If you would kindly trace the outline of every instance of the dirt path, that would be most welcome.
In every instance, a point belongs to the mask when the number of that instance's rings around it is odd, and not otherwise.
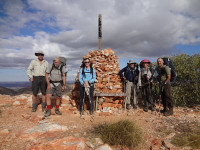
[[[176,108],[173,116],[168,117],[160,116],[159,118],[158,114],[152,113],[150,111],[146,113],[142,109],[125,111],[116,109],[110,113],[108,112],[95,112],[93,118],[86,112],[82,119],[80,117],[77,111],[73,111],[65,109],[61,109],[63,114],[61,116],[55,115],[54,110],[52,110],[52,115],[48,118],[43,118],[44,113],[42,112],[40,106],[37,111],[38,112],[32,113],[30,108],[26,105],[13,106],[13,101],[10,101],[3,105],[4,101],[0,99],[1,106],[0,107],[0,149],[4,150],[7,149],[11,150],[22,149],[27,149],[30,147],[39,143],[47,142],[55,139],[59,139],[64,137],[71,136],[78,138],[85,138],[87,141],[89,134],[89,130],[95,126],[107,122],[115,122],[119,121],[123,119],[127,119],[133,121],[142,129],[144,136],[144,143],[137,149],[148,149],[152,146],[154,150],[157,147],[161,147],[161,141],[171,135],[176,134],[177,130],[177,125],[188,123],[186,124],[200,123],[200,111],[191,109],[181,108]],[[40,126],[44,130],[38,131]],[[49,127],[46,132],[45,126]],[[47,132],[50,131],[54,131],[55,127],[56,128],[55,132]]]

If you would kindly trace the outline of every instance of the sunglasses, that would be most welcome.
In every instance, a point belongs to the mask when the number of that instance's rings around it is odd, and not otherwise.
[[[85,64],[90,62],[84,62]]]
[[[36,56],[44,56],[44,54],[39,54]]]

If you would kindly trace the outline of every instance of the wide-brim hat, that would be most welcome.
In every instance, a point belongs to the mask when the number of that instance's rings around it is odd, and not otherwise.
[[[35,52],[35,56],[39,56],[37,55],[42,54],[44,57],[44,52],[40,50],[40,51]]]
[[[137,63],[133,61],[135,60],[128,60],[130,61],[126,64],[134,64]]]
[[[142,60],[143,63],[149,63],[151,62],[147,59]]]

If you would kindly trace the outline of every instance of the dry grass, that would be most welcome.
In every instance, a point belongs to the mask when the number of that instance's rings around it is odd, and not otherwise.
[[[132,122],[128,120],[123,120],[116,123],[105,123],[98,126],[93,129],[92,133],[96,135],[100,136],[104,143],[108,143],[110,145],[119,145],[128,147],[131,149],[132,149],[138,146],[142,141],[143,137],[141,129],[133,122]]]
[[[188,123],[188,124],[186,123],[180,124],[175,127],[176,131],[177,131],[180,133],[176,135],[172,140],[172,144],[176,145],[177,146],[185,147],[185,146],[189,147],[188,146],[192,148],[199,149],[200,147],[200,123],[196,122],[192,122],[194,123]]]
[[[186,135],[182,134],[180,134],[176,136],[172,139],[171,143],[172,141],[172,145],[173,144],[177,146],[184,147],[188,147],[188,146],[192,148],[199,149],[200,147],[200,135],[194,134],[187,134],[189,135],[185,134]]]

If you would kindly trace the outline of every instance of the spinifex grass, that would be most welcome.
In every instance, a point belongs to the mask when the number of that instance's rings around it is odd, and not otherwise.
[[[116,123],[105,123],[100,125],[96,127],[94,127],[94,129],[92,132],[93,134],[101,136],[100,137],[104,143],[108,143],[110,145],[119,145],[128,147],[132,149],[133,148],[139,145],[142,141],[142,133],[140,128],[133,122],[127,120],[123,120]]]
[[[200,135],[195,134],[183,135],[185,134],[181,134],[176,136],[172,139],[172,144],[175,144],[173,145],[184,147],[182,146],[186,147],[184,146],[191,146],[189,147],[199,149],[200,147]]]

